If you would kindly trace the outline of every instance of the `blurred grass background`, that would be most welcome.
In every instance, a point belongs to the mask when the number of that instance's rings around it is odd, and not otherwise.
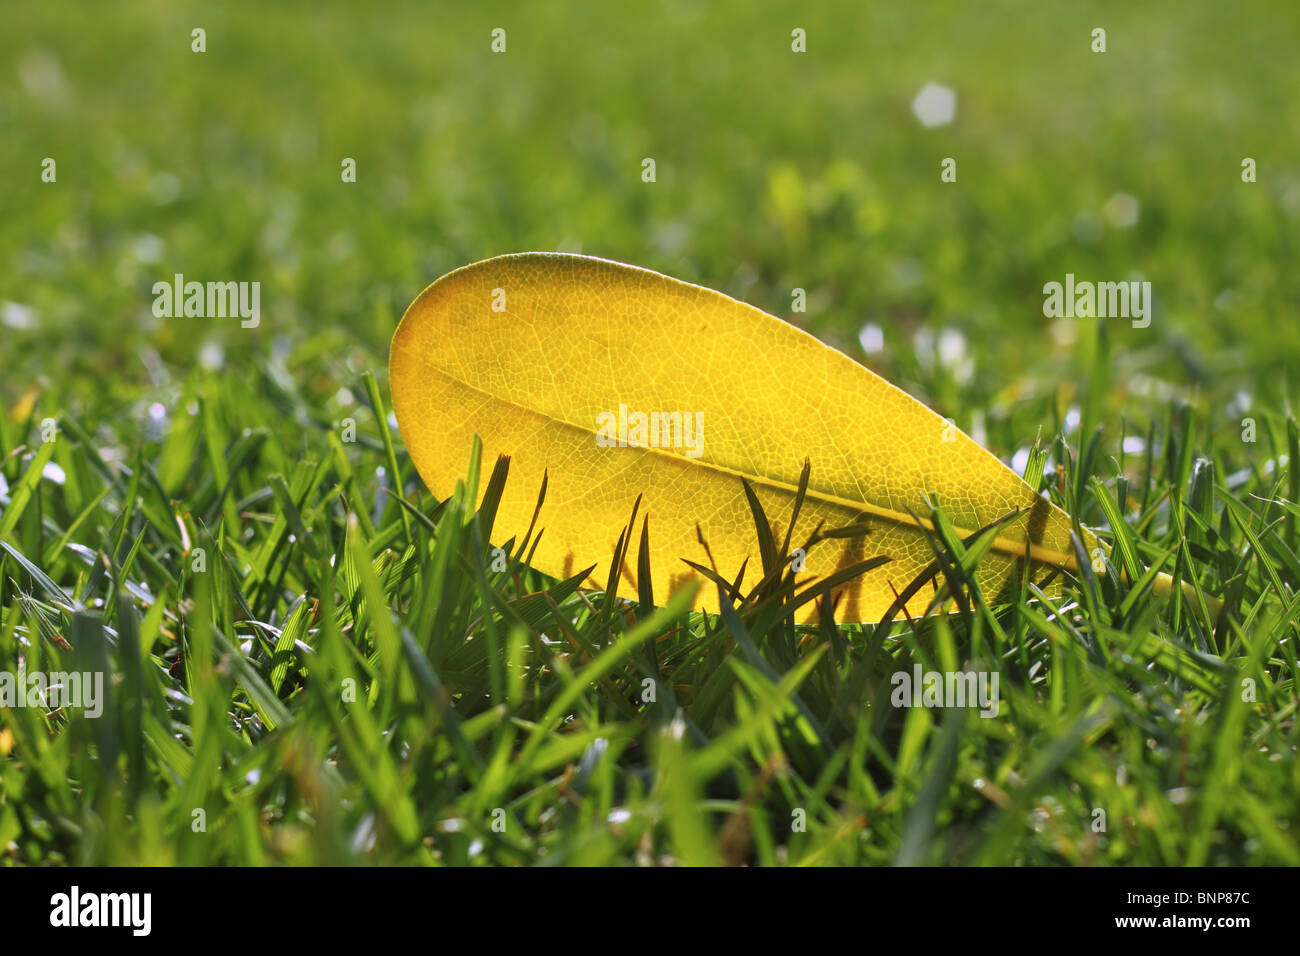
[[[914,4],[476,4],[389,3],[371,9],[336,3],[54,3],[9,5],[0,39],[0,177],[6,185],[0,240],[4,400],[12,405],[35,383],[106,413],[191,370],[240,375],[250,357],[276,358],[322,402],[361,368],[382,369],[395,320],[421,287],[455,266],[503,252],[561,249],[621,259],[725,291],[807,326],[968,426],[982,414],[994,449],[1032,438],[1094,369],[1091,323],[1054,323],[1042,316],[1042,285],[1072,272],[1081,280],[1150,279],[1158,304],[1148,330],[1111,322],[1111,416],[1142,414],[1144,398],[1190,397],[1235,423],[1246,405],[1276,410],[1297,393],[1286,372],[1300,352],[1295,234],[1300,221],[1300,124],[1295,123],[1300,8],[1270,4]],[[251,332],[226,319],[155,319],[150,286],[179,272],[191,279],[261,281],[263,326]],[[928,81],[955,90],[958,110],[950,125],[923,128],[909,104]],[[1117,193],[1139,201],[1137,223],[1117,227],[1104,212]],[[866,357],[856,338],[866,322],[882,329],[885,349]],[[791,288],[808,289],[808,313],[790,315]],[[958,160],[958,182],[939,182],[942,158]],[[489,51],[492,28],[507,29],[507,53]],[[41,183],[41,160],[57,159],[58,183]],[[1107,53],[1091,53],[1091,29],[1107,29]],[[358,182],[340,182],[342,158],[356,158]],[[1241,183],[1244,156],[1258,161],[1258,183]],[[792,28],[806,29],[808,53],[791,53]],[[657,160],[657,183],[641,182],[642,158]],[[207,53],[190,52],[193,28],[205,28]],[[949,329],[947,356],[932,361],[933,341]]]

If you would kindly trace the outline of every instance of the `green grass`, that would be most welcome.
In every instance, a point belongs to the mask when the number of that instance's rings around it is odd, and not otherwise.
[[[8,863],[282,863],[1300,864],[1296,638],[1300,611],[1300,434],[1289,411],[1296,399],[1300,127],[1293,123],[1296,12],[1185,3],[1176,17],[1114,5],[787,12],[737,3],[697,15],[688,4],[439,12],[411,2],[363,19],[351,5],[84,6],[54,2],[8,10],[0,47],[0,169],[7,209],[0,225],[0,672],[105,668],[114,676],[104,716],[0,708],[0,859]],[[993,607],[966,586],[974,553],[938,534],[935,561],[961,612],[875,627],[793,627],[778,552],[751,568],[725,615],[706,618],[668,603],[617,604],[528,570],[522,540],[495,571],[488,515],[467,512],[473,488],[503,479],[494,462],[466,463],[466,491],[444,503],[422,490],[386,411],[385,348],[403,306],[436,275],[489,254],[555,247],[618,258],[717,288],[809,327],[952,418],[1008,461],[1027,458],[1055,500],[1116,545],[1110,566],[1067,582],[1061,599],[1023,593]],[[1152,323],[1044,320],[1041,287],[1069,272],[1088,279],[1150,278],[1159,303]],[[263,325],[152,316],[150,286],[178,271],[193,279],[262,281]],[[998,669],[1000,714],[890,707],[891,673],[924,669]],[[931,79],[958,91],[956,122],[923,130],[909,100]],[[1101,212],[1117,192],[1140,199],[1138,223],[1118,229]],[[882,327],[885,350],[864,355],[855,338],[864,321]],[[1148,570],[1190,585],[1160,599]],[[488,53],[491,27],[508,27],[509,53]],[[1110,52],[1088,53],[1088,32],[1106,25]],[[791,27],[808,29],[809,54],[789,53]],[[809,312],[789,316],[791,288],[808,289]],[[192,27],[207,27],[209,53],[189,52]],[[338,181],[343,156],[358,158],[358,183]],[[1259,183],[1240,182],[1241,157],[1258,159]],[[959,159],[958,183],[939,183],[944,156]],[[39,181],[44,156],[58,159],[58,183]],[[642,157],[658,159],[658,182],[640,182]],[[640,522],[630,524],[625,557],[636,561]]]

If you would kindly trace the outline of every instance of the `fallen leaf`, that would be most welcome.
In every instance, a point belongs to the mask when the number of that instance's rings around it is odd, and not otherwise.
[[[878,555],[890,560],[835,589],[839,620],[875,622],[934,560],[934,552],[919,523],[928,526],[927,494],[964,538],[1018,510],[1020,516],[1001,526],[975,577],[991,601],[1019,574],[1027,554],[1038,564],[1072,566],[1069,517],[954,425],[870,370],[790,324],[717,292],[632,266],[584,256],[530,253],[489,259],[457,270],[432,283],[408,308],[391,342],[390,379],[394,409],[407,449],[422,479],[438,497],[448,497],[467,466],[475,434],[481,435],[485,460],[510,456],[510,475],[496,515],[492,541],[522,538],[532,518],[544,473],[549,481],[533,566],[560,579],[609,559],[639,494],[649,518],[649,569],[658,600],[697,575],[683,560],[708,565],[697,524],[723,576],[732,580],[746,560],[757,577],[759,546],[742,479],[749,481],[780,542],[785,536],[805,459],[811,463],[811,482],[790,541],[797,546],[814,532],[865,524],[867,533],[817,542],[802,559],[801,585]],[[906,602],[907,614],[921,615],[934,594],[927,586]],[[636,567],[628,567],[620,579],[619,596],[637,599]],[[716,587],[701,587],[696,607],[718,611]],[[800,609],[799,620],[816,618],[815,601]]]

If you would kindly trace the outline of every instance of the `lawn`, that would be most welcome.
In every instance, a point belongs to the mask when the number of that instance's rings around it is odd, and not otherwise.
[[[1300,124],[1295,123],[1300,10],[1273,5],[971,4],[496,4],[77,4],[10,4],[0,43],[0,674],[106,672],[103,714],[0,701],[0,860],[7,864],[1300,864],[1296,641],[1300,624],[1300,386]],[[517,540],[502,568],[475,492],[511,479],[491,460],[463,462],[464,489],[440,501],[419,482],[391,411],[387,346],[406,306],[436,277],[476,259],[529,250],[579,252],[632,263],[730,294],[813,332],[952,420],[1110,544],[1117,559],[1071,576],[1059,595],[968,596],[957,612],[880,625],[796,626],[768,591],[717,616],[689,612],[688,597],[626,603],[537,573]],[[999,712],[890,706],[891,675],[979,665],[999,675]],[[1151,283],[1151,321],[1044,315],[1044,285],[1067,280]],[[258,320],[157,314],[155,283],[260,282]],[[932,82],[957,95],[951,122],[924,126],[913,101]],[[962,595],[972,572],[958,542],[934,542]],[[1149,568],[1183,583],[1161,597]]]

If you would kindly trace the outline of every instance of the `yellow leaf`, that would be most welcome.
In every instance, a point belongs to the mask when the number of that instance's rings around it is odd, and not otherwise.
[[[837,589],[837,619],[875,622],[935,557],[911,510],[928,524],[927,493],[964,537],[1022,508],[1025,513],[1000,527],[976,578],[991,601],[1019,574],[1028,553],[1040,578],[1050,572],[1039,561],[1071,568],[1070,519],[951,423],[848,357],[777,318],[711,290],[623,264],[568,254],[522,254],[489,259],[452,272],[432,284],[410,305],[392,341],[390,379],[394,408],[409,454],[424,481],[438,497],[449,497],[468,462],[475,432],[482,438],[485,461],[510,455],[510,472],[492,535],[494,541],[521,540],[530,523],[544,472],[550,477],[534,567],[562,578],[592,564],[606,568],[638,494],[649,517],[650,568],[657,601],[697,576],[682,559],[709,565],[695,530],[698,524],[724,578],[733,579],[748,558],[750,583],[761,576],[757,536],[741,478],[751,483],[779,542],[784,538],[805,460],[811,463],[811,482],[790,543],[798,547],[815,531],[865,524],[868,534],[820,541],[807,551],[796,579],[801,586],[876,555],[891,559]],[[623,597],[636,598],[635,546],[618,588]],[[907,603],[908,614],[921,615],[934,593],[928,585]],[[717,611],[716,587],[705,583],[696,607]],[[801,608],[800,620],[815,618],[815,602]]]

